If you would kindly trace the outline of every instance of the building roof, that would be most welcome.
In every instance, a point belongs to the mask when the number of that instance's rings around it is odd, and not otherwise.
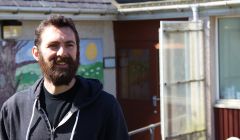
[[[198,14],[205,15],[225,15],[225,11],[230,11],[234,13],[239,9],[240,5],[240,1],[238,0],[113,0],[118,9],[118,13],[122,13],[117,16],[118,21],[119,20],[139,20],[156,19],[160,19],[181,18],[192,17]]]
[[[50,14],[60,14],[72,17],[73,19],[80,20],[113,20],[115,19],[118,12],[117,8],[112,4],[111,0],[0,0],[0,18],[3,19],[24,19],[33,20],[44,19]]]
[[[110,0],[1,0],[0,2],[0,6],[7,6],[26,7],[41,7],[62,8],[70,8],[87,9],[107,9],[112,10],[117,9],[112,5]]]
[[[165,1],[163,0],[116,0],[116,2],[120,3],[118,4],[132,3],[146,2],[155,1]]]
[[[178,4],[194,3],[201,3],[205,2],[218,1],[223,1],[221,0],[115,0],[117,3],[122,4],[138,3],[147,3],[145,2],[149,3],[154,2],[158,2],[165,5]]]

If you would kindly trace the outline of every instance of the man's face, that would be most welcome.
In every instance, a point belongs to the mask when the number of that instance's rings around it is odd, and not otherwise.
[[[41,35],[41,39],[42,41],[40,45],[37,49],[37,57],[34,57],[37,59],[45,78],[46,78],[50,81],[56,86],[63,85],[68,85],[75,75],[79,64],[79,58],[77,58],[77,48],[76,39],[73,32],[70,28],[67,27],[57,28],[53,26],[49,26],[44,29],[44,30]]]

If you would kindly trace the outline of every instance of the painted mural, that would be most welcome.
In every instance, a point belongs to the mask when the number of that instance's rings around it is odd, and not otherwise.
[[[84,39],[80,40],[80,66],[77,73],[82,76],[85,77],[90,78],[94,78],[99,79],[102,83],[103,81],[103,53],[102,40],[100,39]]]
[[[18,63],[23,63],[29,61],[33,61],[35,62],[18,68],[16,71],[15,75],[16,81],[19,81],[18,88],[17,86],[17,91],[25,89],[29,86],[33,84],[37,79],[41,77],[41,72],[40,68],[38,64],[33,57],[32,54],[31,50],[34,45],[33,41],[27,40],[29,41],[26,41],[25,45],[22,49],[18,51],[15,58],[15,62]]]
[[[29,59],[25,61],[16,61],[16,60],[18,53],[19,52],[26,47],[29,41],[20,41],[10,40],[6,40],[4,41],[0,41],[0,106],[2,105],[3,101],[4,101],[8,98],[14,93],[16,92],[21,82],[18,78],[15,77],[17,70],[28,65],[35,63],[36,62],[30,59]]]
[[[5,41],[0,41],[0,107],[4,101],[17,91],[25,89],[31,85],[39,78],[42,76],[39,66],[32,56],[31,51],[33,44],[34,46],[33,40],[23,40],[19,41],[11,40]],[[103,82],[103,56],[102,39],[80,39],[80,66],[77,72],[81,76],[89,78],[96,78]]]

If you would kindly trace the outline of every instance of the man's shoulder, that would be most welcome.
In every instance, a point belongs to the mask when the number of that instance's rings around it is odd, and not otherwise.
[[[4,102],[3,107],[11,108],[14,107],[20,106],[29,102],[30,99],[31,101],[32,97],[31,98],[30,93],[31,89],[29,89],[31,88],[27,89],[17,92],[14,94]]]
[[[103,90],[104,91],[101,91],[100,95],[99,100],[101,100],[107,105],[112,106],[112,105],[117,103],[116,97],[113,95]]]
[[[11,98],[16,99],[14,98],[21,99],[23,98],[24,99],[27,99],[25,98],[29,96],[31,92],[31,88],[28,88],[17,92],[11,97],[10,96],[10,100]]]

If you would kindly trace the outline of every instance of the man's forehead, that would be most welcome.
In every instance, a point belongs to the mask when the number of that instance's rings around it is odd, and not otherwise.
[[[75,38],[76,40],[74,33],[71,29],[70,27],[60,27],[60,28],[53,26],[49,26],[45,28],[42,33],[41,36],[42,39],[48,39],[46,40],[56,39],[60,39],[58,38],[64,39],[76,41]]]
[[[73,33],[74,34],[73,30],[69,27],[67,26],[61,27],[57,27],[52,25],[48,25],[50,26],[47,26],[43,29],[42,34],[46,32],[52,31],[57,32],[66,32]]]

